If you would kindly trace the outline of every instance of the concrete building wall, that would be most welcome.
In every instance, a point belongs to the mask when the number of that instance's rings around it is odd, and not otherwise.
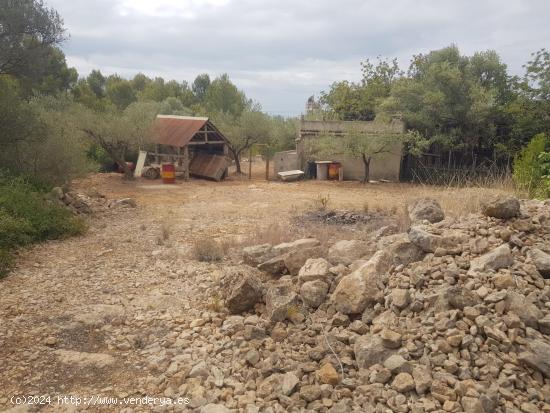
[[[316,121],[301,120],[299,136],[297,140],[298,167],[303,170],[308,160],[312,142],[322,135],[330,135],[339,140],[350,126],[369,135],[387,134],[396,135],[404,133],[404,123],[398,119],[394,119],[389,123],[377,122]],[[396,143],[392,149],[387,153],[374,156],[370,166],[370,180],[380,180],[399,181],[402,155],[402,143]],[[342,162],[344,169],[344,180],[362,180],[364,176],[364,167],[362,159],[350,157],[335,153],[325,159],[318,159]]]
[[[300,169],[300,165],[298,155],[296,151],[285,151],[283,152],[279,152],[275,154],[273,158],[274,166],[274,170],[275,176],[279,172],[281,172]]]
[[[378,155],[373,158],[370,165],[370,180],[387,180],[395,182],[399,182],[401,159],[401,145],[397,145],[390,153]],[[335,154],[329,160],[342,163],[344,170],[344,180],[362,180],[364,176],[364,165],[362,159],[349,157]]]

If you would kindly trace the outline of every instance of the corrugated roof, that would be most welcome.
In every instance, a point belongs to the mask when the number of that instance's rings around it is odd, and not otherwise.
[[[158,115],[154,127],[154,141],[159,144],[169,145],[178,147],[182,147],[188,144],[195,134],[208,122],[208,118],[204,117],[169,116],[165,115]]]

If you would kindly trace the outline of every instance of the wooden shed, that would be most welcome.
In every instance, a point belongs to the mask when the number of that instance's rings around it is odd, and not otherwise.
[[[190,175],[217,180],[223,179],[227,174],[227,169],[229,164],[227,154],[228,154],[227,139],[214,125],[207,117],[196,117],[165,115],[158,115],[154,124],[155,161],[156,165],[171,159],[176,165],[176,168],[183,172],[183,176],[187,180]]]

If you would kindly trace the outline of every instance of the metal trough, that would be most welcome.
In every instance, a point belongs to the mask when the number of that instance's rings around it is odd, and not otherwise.
[[[296,181],[302,178],[304,174],[304,172],[300,170],[290,170],[292,171],[288,171],[280,172],[277,174],[282,181],[289,182]]]

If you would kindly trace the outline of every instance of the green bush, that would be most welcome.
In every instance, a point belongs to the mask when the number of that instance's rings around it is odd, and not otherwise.
[[[76,217],[67,209],[48,198],[48,195],[23,178],[11,178],[0,175],[0,275],[5,275],[12,264],[13,252],[16,248],[36,242],[81,234],[86,230],[84,221]]]
[[[519,189],[525,191],[529,197],[540,198],[548,198],[550,195],[550,156],[547,155],[550,150],[550,139],[543,134],[539,134],[534,136],[527,146],[520,152],[514,163],[513,179]]]

